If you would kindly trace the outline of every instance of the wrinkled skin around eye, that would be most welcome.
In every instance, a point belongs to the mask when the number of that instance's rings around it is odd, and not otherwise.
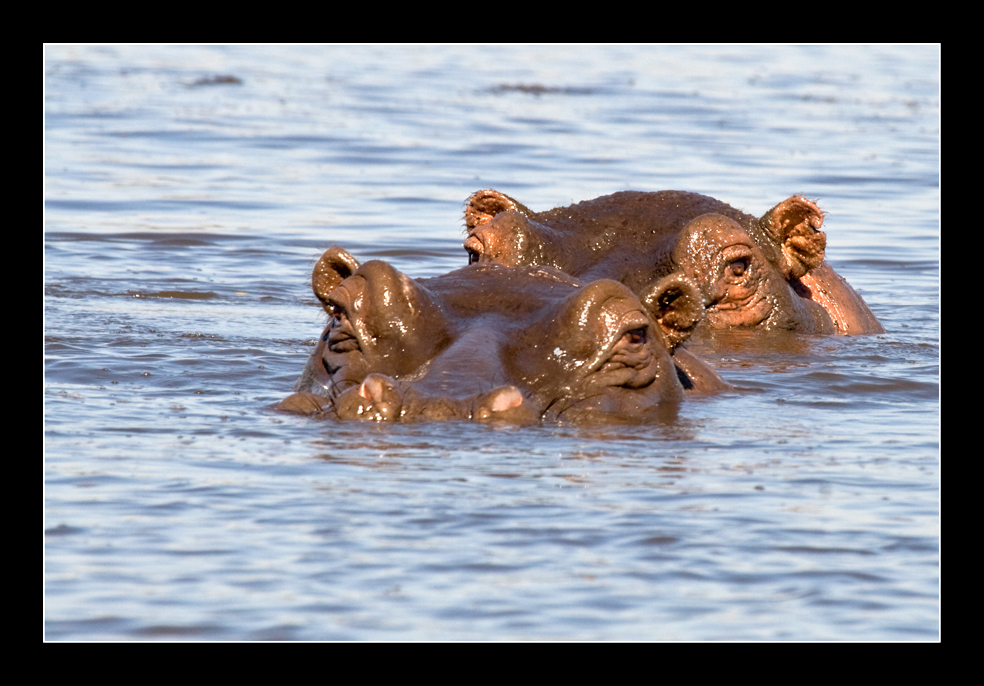
[[[643,417],[662,403],[682,400],[683,392],[665,341],[639,300],[628,289],[614,281],[603,280],[594,282],[569,298],[563,307],[519,333],[509,343],[504,358],[507,365],[516,369],[535,401],[544,407],[544,417],[554,420],[581,422],[590,419]],[[529,355],[530,349],[544,349],[548,354],[535,362]]]
[[[801,331],[807,333],[833,333],[834,329],[829,317],[820,305],[796,294],[780,269],[769,260],[760,248],[736,222],[719,215],[704,215],[691,222],[683,233],[673,257],[682,270],[699,285],[704,297],[706,324],[709,328],[755,327]]]
[[[724,247],[712,261],[717,264],[709,270],[709,278],[704,288],[708,318],[718,325],[756,325],[768,319],[776,305],[768,284],[770,271],[763,257],[754,245],[737,244]]]

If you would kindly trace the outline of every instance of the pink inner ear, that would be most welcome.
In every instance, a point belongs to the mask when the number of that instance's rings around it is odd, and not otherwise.
[[[491,407],[492,412],[501,412],[521,405],[523,401],[523,395],[514,387],[508,387],[495,395]]]

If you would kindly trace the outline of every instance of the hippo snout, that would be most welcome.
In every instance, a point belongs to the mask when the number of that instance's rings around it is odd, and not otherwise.
[[[503,386],[476,397],[464,398],[425,396],[415,391],[412,385],[402,385],[394,379],[382,374],[374,373],[367,376],[363,383],[340,394],[333,405],[336,418],[348,420],[393,421],[409,419],[422,421],[473,420],[485,422],[501,421],[519,424],[533,423],[539,420],[541,414],[515,386]]]

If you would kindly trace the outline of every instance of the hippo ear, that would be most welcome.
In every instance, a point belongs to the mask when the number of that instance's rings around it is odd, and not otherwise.
[[[760,221],[762,228],[776,241],[781,251],[780,266],[787,280],[798,279],[819,266],[824,258],[826,239],[825,233],[819,230],[823,222],[824,214],[814,202],[799,196],[793,196],[775,206],[764,215]]]
[[[647,288],[641,294],[641,300],[661,330],[671,353],[680,345],[688,339],[703,317],[704,309],[703,300],[699,289],[694,282],[682,274],[677,273],[668,275]]]
[[[327,297],[330,292],[359,268],[359,262],[345,250],[337,246],[333,246],[324,253],[315,266],[312,273],[312,286],[314,293],[321,302],[326,311],[330,313],[331,309],[327,302]]]
[[[469,264],[477,262],[492,262],[506,266],[537,266],[549,264],[543,256],[551,252],[547,247],[551,238],[551,232],[548,227],[531,220],[519,210],[503,210],[490,220],[471,229],[463,247],[469,255]]]
[[[466,200],[464,214],[466,230],[470,233],[474,228],[490,221],[496,214],[508,210],[518,211],[527,216],[531,214],[530,210],[514,199],[500,192],[489,189],[475,192]]]

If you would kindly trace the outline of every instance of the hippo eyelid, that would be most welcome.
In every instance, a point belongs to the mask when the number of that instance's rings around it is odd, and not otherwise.
[[[351,310],[354,306],[357,314],[365,292],[366,284],[365,279],[357,275],[353,275],[334,288],[325,296],[324,301],[327,305],[351,318]]]
[[[752,247],[743,243],[729,245],[722,249],[719,254],[722,261],[727,263],[740,259],[752,260],[754,252]]]
[[[729,276],[738,277],[742,276],[746,273],[752,265],[755,259],[755,254],[751,247],[744,244],[737,244],[728,246],[719,252],[720,269]],[[741,273],[735,274],[732,266],[738,263],[741,265]]]
[[[348,316],[348,310],[346,302],[343,299],[343,294],[336,289],[326,296],[326,303],[331,309],[330,314],[333,318],[337,318],[340,315]]]
[[[625,316],[618,327],[612,329],[613,333],[607,341],[599,350],[597,355],[591,360],[588,367],[589,372],[597,370],[617,352],[628,334],[636,332],[641,339],[627,345],[643,347],[653,338],[649,333],[650,325],[647,319],[643,313],[639,312]]]

